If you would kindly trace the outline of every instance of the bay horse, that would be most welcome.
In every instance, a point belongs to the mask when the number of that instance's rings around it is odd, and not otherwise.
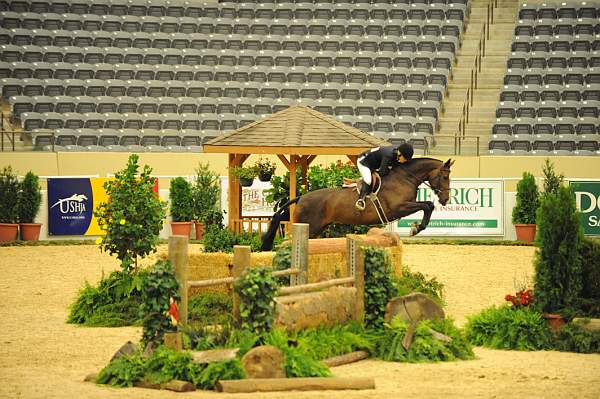
[[[454,162],[450,159],[445,162],[430,158],[416,158],[405,164],[395,164],[388,174],[382,178],[381,187],[377,195],[385,215],[390,222],[421,210],[425,213],[420,224],[414,224],[411,230],[411,235],[415,235],[426,228],[435,206],[432,201],[416,201],[418,187],[425,182],[434,191],[443,206],[449,201],[450,169]],[[294,215],[294,222],[309,224],[309,238],[316,238],[330,223],[338,223],[354,225],[370,225],[382,223],[372,202],[368,200],[366,209],[360,213],[354,206],[359,194],[354,189],[342,188],[327,188],[306,193],[289,201],[278,209],[274,214],[268,230],[263,237],[261,250],[266,251],[271,250],[277,229],[281,221],[288,214],[287,209],[291,204],[297,203]]]

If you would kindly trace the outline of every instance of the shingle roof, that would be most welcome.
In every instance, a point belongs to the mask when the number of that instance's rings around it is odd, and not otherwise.
[[[225,152],[223,147],[251,147],[304,148],[321,148],[330,153],[334,148],[344,148],[363,149],[390,144],[380,139],[353,127],[347,125],[329,116],[302,105],[297,105],[285,109],[260,120],[247,125],[232,132],[224,134],[205,143],[205,152]]]

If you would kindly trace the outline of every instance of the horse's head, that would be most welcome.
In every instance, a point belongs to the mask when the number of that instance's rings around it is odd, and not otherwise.
[[[441,205],[446,205],[449,199],[450,189],[450,168],[455,162],[449,159],[438,168],[433,170],[429,176],[429,180],[431,187],[434,191],[438,197],[439,201]]]

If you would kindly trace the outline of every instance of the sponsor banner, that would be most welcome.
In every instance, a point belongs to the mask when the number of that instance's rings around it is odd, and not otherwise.
[[[436,206],[427,228],[418,234],[424,236],[459,236],[504,235],[504,185],[502,180],[476,179],[452,179],[450,189],[450,199],[446,206],[442,206],[432,190],[424,184],[420,186],[417,195],[417,201],[433,201]],[[403,234],[409,234],[411,224],[422,220],[423,212],[419,211],[393,223],[393,230]]]
[[[97,219],[93,215],[93,211],[97,205],[108,200],[104,185],[110,178],[49,178],[47,182],[48,188],[48,231],[50,235],[85,235],[92,236],[105,234],[99,228]],[[158,193],[158,178],[153,190]]]
[[[582,214],[580,220],[585,235],[596,236],[600,236],[600,181],[582,181],[577,180],[573,181],[570,181],[570,185],[573,187],[577,208]]]
[[[273,204],[266,201],[267,190],[272,188],[271,182],[262,182],[255,178],[251,187],[242,187],[242,202],[241,206],[242,212],[242,216],[249,217],[271,217],[273,214]],[[225,211],[228,210],[229,193],[228,176],[220,176],[221,190],[221,209]],[[224,213],[224,222],[227,226],[229,217],[228,213]]]

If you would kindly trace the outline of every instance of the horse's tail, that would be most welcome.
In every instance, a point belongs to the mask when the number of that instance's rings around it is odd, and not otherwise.
[[[289,214],[290,213],[286,212],[289,206],[298,202],[300,198],[299,196],[295,198],[288,201],[279,208],[273,215],[272,220],[266,233],[263,235],[262,240],[261,251],[268,251],[272,250],[275,237],[276,233],[281,221],[285,219],[286,213],[289,218]]]

